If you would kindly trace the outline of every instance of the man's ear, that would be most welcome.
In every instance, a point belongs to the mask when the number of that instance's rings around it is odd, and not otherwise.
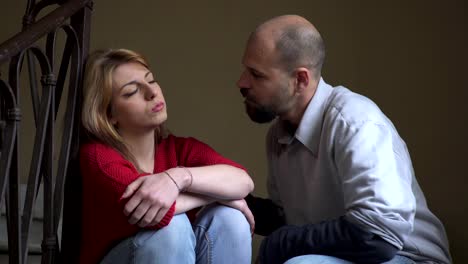
[[[301,93],[309,86],[311,75],[309,69],[302,67],[295,69],[295,71],[296,87],[296,91],[297,93]]]

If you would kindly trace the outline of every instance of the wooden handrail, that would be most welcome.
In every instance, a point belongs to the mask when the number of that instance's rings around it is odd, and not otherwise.
[[[1,44],[0,45],[0,65],[9,60],[9,59],[28,47],[51,31],[63,24],[68,19],[79,10],[86,6],[87,4],[93,2],[90,0],[70,0],[65,3],[24,30],[15,35]]]

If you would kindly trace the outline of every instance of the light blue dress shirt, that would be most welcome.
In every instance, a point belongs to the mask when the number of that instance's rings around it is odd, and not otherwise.
[[[447,237],[443,226],[437,217],[428,209],[425,198],[416,180],[407,147],[392,123],[372,101],[343,87],[333,87],[327,84],[321,78],[316,92],[309,104],[296,131],[288,131],[288,126],[278,118],[268,132],[267,141],[268,177],[268,190],[270,198],[283,208],[288,224],[300,225],[314,223],[344,215],[350,221],[373,233],[377,234],[401,250],[398,254],[406,256],[418,261],[450,263]]]

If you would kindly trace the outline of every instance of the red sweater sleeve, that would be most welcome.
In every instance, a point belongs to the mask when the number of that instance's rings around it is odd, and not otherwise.
[[[178,166],[193,167],[206,166],[210,165],[223,164],[233,166],[241,169],[246,170],[244,167],[231,160],[224,157],[218,153],[208,145],[194,138],[188,137],[190,138],[174,137],[177,153]],[[188,217],[192,222],[196,218],[196,214],[200,208],[196,208],[187,212]]]
[[[180,166],[193,167],[212,165],[219,164],[223,164],[233,166],[241,169],[246,170],[243,166],[231,160],[224,157],[218,153],[208,145],[194,138],[188,137],[190,138],[177,138],[176,144]]]
[[[142,229],[136,225],[132,225],[128,223],[128,217],[124,215],[123,210],[126,200],[119,200],[127,186],[136,179],[146,174],[139,174],[135,167],[115,150],[100,143],[93,142],[81,145],[80,154],[80,161],[83,187],[82,200],[82,233],[80,247],[80,263],[99,263],[99,261],[111,248],[124,239],[134,235]],[[158,229],[168,225],[174,214],[175,206],[175,202],[162,220],[156,225],[148,228],[153,229]]]
[[[126,201],[120,199],[127,186],[132,182],[138,178],[149,174],[140,174],[133,165],[133,164],[125,159],[115,150],[102,144],[96,143],[93,143],[82,146],[81,151],[81,167],[85,169],[86,173],[84,181],[89,185],[95,185],[93,189],[97,189],[101,198],[109,202],[108,207],[117,209],[126,218],[123,213],[123,209]],[[174,214],[175,204],[173,204],[170,209],[161,221],[155,226],[150,228],[161,228],[168,225]]]

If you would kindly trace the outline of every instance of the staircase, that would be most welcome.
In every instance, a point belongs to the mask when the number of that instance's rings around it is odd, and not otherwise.
[[[28,262],[33,264],[40,263],[41,259],[41,248],[43,229],[43,189],[41,185],[40,187],[33,212],[33,218],[32,222],[30,226],[28,244],[29,253]],[[7,226],[6,211],[4,201],[0,208],[0,264],[8,263],[8,247]],[[21,204],[23,204],[26,191],[26,185],[20,185]],[[61,223],[59,226],[59,240],[60,242],[61,230]]]

